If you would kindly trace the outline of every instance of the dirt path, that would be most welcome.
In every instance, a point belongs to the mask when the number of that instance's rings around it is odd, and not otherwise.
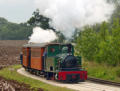
[[[25,71],[24,68],[20,68],[22,69],[17,70],[17,72],[23,75],[34,79],[39,80],[48,84],[54,85],[57,86],[64,87],[72,89],[79,91],[120,91],[120,87],[118,87],[107,85],[98,84],[91,82],[85,81],[87,82],[83,82],[76,84],[70,84],[57,82],[55,81],[47,80],[38,76],[33,75],[28,72]]]

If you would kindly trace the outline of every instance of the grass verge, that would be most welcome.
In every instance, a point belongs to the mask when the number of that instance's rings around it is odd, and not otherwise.
[[[84,61],[83,64],[83,65],[86,69],[88,72],[88,77],[94,77],[102,79],[116,82],[120,82],[120,66],[112,67],[114,66],[109,66],[105,64],[99,64],[95,62]]]
[[[5,68],[1,70],[0,71],[0,76],[1,76],[9,80],[16,80],[18,82],[27,84],[31,86],[31,88],[36,88],[36,91],[37,91],[38,88],[41,88],[45,91],[73,91],[73,90],[65,88],[53,86],[42,82],[38,80],[37,80],[27,77],[24,76],[19,74],[18,72],[17,74],[17,69],[21,68],[21,65],[14,65],[16,66],[11,66],[7,68]]]

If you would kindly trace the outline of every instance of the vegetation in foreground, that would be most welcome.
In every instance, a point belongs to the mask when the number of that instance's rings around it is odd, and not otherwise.
[[[47,84],[40,81],[36,80],[23,76],[18,73],[17,74],[17,69],[21,68],[21,66],[19,65],[14,65],[16,66],[11,66],[7,68],[5,68],[1,70],[0,71],[0,76],[1,76],[9,80],[15,80],[21,83],[23,83],[27,84],[31,86],[31,90],[32,88],[36,88],[36,90],[37,91],[37,89],[39,89],[40,88],[45,90],[46,91],[74,91],[66,88],[58,87]]]
[[[99,63],[87,61],[83,61],[83,67],[85,67],[88,72],[88,76],[91,77],[99,78],[102,79],[116,82],[120,82],[120,66],[112,67],[114,66],[107,65],[104,63],[99,64]]]

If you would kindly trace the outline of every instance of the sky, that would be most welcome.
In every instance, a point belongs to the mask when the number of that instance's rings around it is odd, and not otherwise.
[[[33,12],[38,8],[42,10],[41,11],[47,8],[48,8],[47,10],[49,11],[49,3],[51,3],[51,0],[4,0],[0,0],[0,17],[3,17],[7,19],[8,21],[18,23],[26,22],[31,17]],[[82,5],[83,4],[87,2],[92,0],[81,0],[82,3],[83,1]],[[55,6],[54,3],[57,4],[54,2],[59,1],[59,0],[52,0],[53,1],[52,4],[53,2],[53,7]],[[71,8],[71,3],[69,2],[68,4]],[[60,0],[62,3],[66,0],[62,0],[62,1]],[[57,6],[61,6],[61,3],[60,5],[58,4]],[[71,0],[71,2],[73,1],[75,0]],[[93,0],[93,2],[95,1],[97,0]],[[67,0],[66,1],[70,1],[68,0]],[[64,10],[63,8],[62,11]],[[78,1],[80,0],[76,0]],[[101,0],[103,1],[105,0]],[[69,4],[70,3],[70,6]]]
[[[34,3],[34,0],[0,0],[0,17],[3,17],[7,19],[8,21],[16,23],[26,22],[32,15],[32,14],[36,9],[36,7]]]

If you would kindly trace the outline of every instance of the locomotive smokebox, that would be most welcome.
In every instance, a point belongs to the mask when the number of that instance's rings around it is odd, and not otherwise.
[[[61,68],[75,68],[77,65],[77,61],[76,57],[73,56],[73,55],[69,55],[65,57],[64,61],[63,61],[61,66],[63,67]]]

